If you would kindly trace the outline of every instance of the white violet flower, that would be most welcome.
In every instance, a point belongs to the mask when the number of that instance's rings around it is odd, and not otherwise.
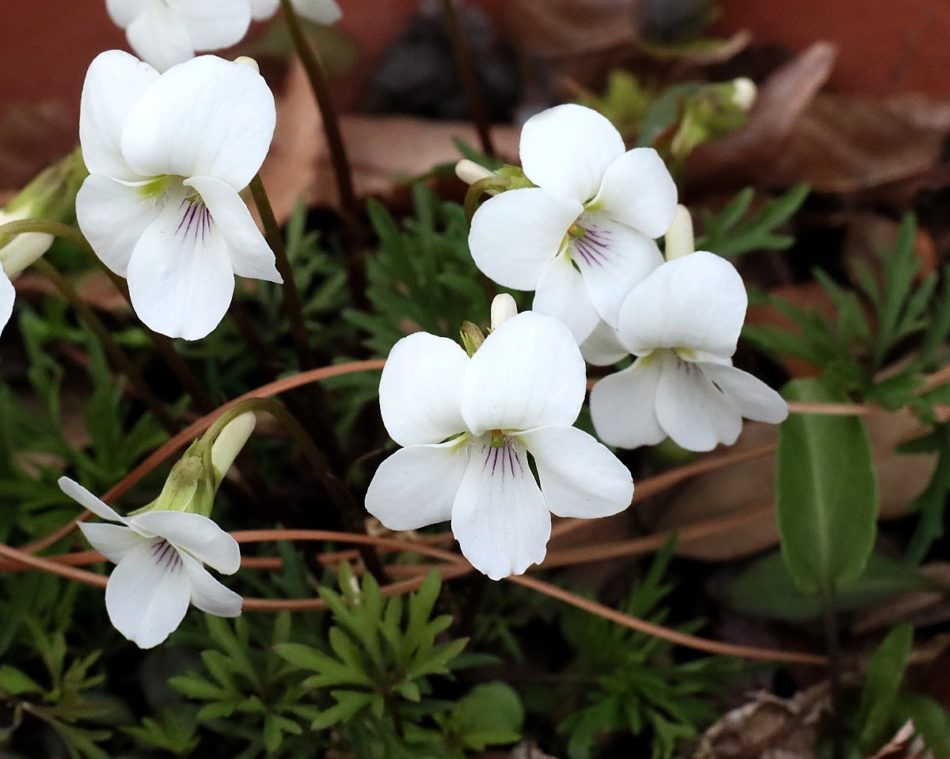
[[[151,648],[164,641],[180,624],[190,603],[205,612],[222,617],[236,617],[241,613],[242,597],[215,580],[202,565],[206,564],[224,574],[233,574],[240,566],[240,551],[237,542],[208,517],[184,511],[152,510],[125,518],[70,478],[63,477],[58,481],[64,493],[101,518],[118,524],[80,523],[79,527],[93,547],[117,565],[109,578],[105,595],[106,608],[111,622],[119,632],[142,648]]]
[[[101,260],[115,273],[127,278],[133,307],[144,323],[157,333],[193,340],[207,336],[224,317],[233,296],[235,275],[281,283],[274,257],[239,194],[259,171],[272,139],[276,116],[274,97],[254,67],[209,56],[195,58],[161,73],[120,50],[101,53],[89,67],[82,94],[79,137],[89,175],[75,200],[78,224]]]
[[[250,0],[106,0],[107,11],[115,24],[126,31],[127,40],[137,55],[160,71],[194,57],[196,51],[210,51],[229,47],[239,42],[246,35],[251,19]]]
[[[750,374],[731,366],[747,307],[747,294],[740,275],[731,263],[711,253],[700,251],[666,262],[633,289],[621,308],[617,335],[629,353],[637,357],[630,367],[600,380],[591,391],[590,409],[597,434],[606,444],[629,448],[655,444],[668,437],[681,447],[694,451],[708,451],[720,443],[733,444],[742,430],[742,417],[775,424],[787,418],[787,404],[778,393]]]
[[[524,174],[536,187],[508,190],[488,199],[473,215],[469,244],[476,265],[495,282],[515,289],[535,291],[533,310],[558,317],[568,325],[579,344],[586,339],[601,319],[616,327],[622,301],[630,290],[663,261],[654,239],[665,233],[676,209],[677,188],[657,151],[645,147],[626,151],[621,135],[604,116],[586,107],[570,104],[554,107],[528,119],[521,133],[520,154]]]
[[[290,0],[294,10],[301,16],[307,19],[323,25],[333,25],[342,18],[342,11],[335,0]],[[279,6],[279,0],[251,0],[253,18],[258,21],[270,18],[276,13]]]
[[[381,464],[366,493],[366,509],[391,530],[410,530],[448,520],[464,554],[474,567],[495,580],[523,571],[544,559],[551,528],[551,514],[567,517],[601,517],[617,513],[629,506],[634,489],[630,472],[610,451],[586,433],[573,427],[585,396],[586,368],[572,335],[559,320],[529,311],[512,317],[511,304],[499,303],[493,310],[495,328],[471,357],[453,340],[419,332],[397,342],[388,357],[380,383],[380,406],[386,430],[403,447]],[[537,480],[528,459],[529,452],[535,461]]]

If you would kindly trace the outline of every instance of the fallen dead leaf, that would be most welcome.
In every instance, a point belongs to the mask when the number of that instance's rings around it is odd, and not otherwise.
[[[692,185],[720,185],[725,177],[730,184],[738,186],[757,182],[760,172],[771,167],[777,156],[777,148],[790,134],[793,127],[830,76],[836,56],[835,46],[821,42],[813,45],[773,73],[760,87],[755,104],[744,127],[721,139],[705,143],[689,156],[687,175]]]
[[[473,146],[479,145],[475,128],[464,122],[433,121],[409,117],[373,117],[348,114],[342,118],[341,125],[352,169],[356,194],[360,197],[388,197],[408,179],[426,174],[438,165],[459,160],[460,156],[454,141],[459,139]],[[338,207],[338,197],[332,173],[329,154],[324,148],[318,157],[315,178],[308,190],[307,199],[310,204]],[[496,150],[503,161],[517,161],[519,133],[516,128],[507,125],[493,127],[492,134]]]
[[[507,34],[522,53],[533,56],[560,58],[589,54],[635,43],[639,35],[637,20],[640,0],[508,0],[504,20]]]
[[[778,533],[774,512],[763,510],[763,506],[774,502],[775,459],[770,457],[747,462],[696,477],[679,486],[668,499],[656,499],[640,504],[638,513],[651,532],[674,530],[710,519],[759,511],[761,515],[738,526],[726,539],[721,535],[692,540],[677,547],[678,555],[706,561],[729,561],[753,555],[778,544]],[[912,500],[927,486],[938,460],[931,454],[894,454],[895,445],[919,432],[919,423],[911,411],[901,411],[870,416],[865,419],[878,478],[881,519],[904,517]],[[742,435],[731,451],[737,452],[777,441],[777,428],[748,421]]]
[[[277,124],[273,141],[260,173],[278,222],[283,223],[290,217],[298,201],[305,198],[317,180],[318,159],[326,144],[321,117],[302,64],[294,57],[286,75],[282,92],[277,98]],[[323,181],[332,181],[331,174]]]
[[[822,93],[817,96],[795,124],[788,137],[776,152],[761,178],[770,184],[784,186],[806,182],[817,192],[844,194],[867,190],[925,175],[935,166],[941,155],[944,140],[950,131],[950,104],[937,101],[929,101],[929,114],[922,98],[895,97],[883,100],[857,96]]]
[[[830,689],[827,683],[820,683],[785,700],[764,692],[756,694],[754,700],[729,712],[706,730],[693,754],[693,759],[813,759],[822,724],[831,707]]]

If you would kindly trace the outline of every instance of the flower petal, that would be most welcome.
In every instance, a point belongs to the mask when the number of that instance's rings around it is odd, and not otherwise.
[[[586,367],[575,340],[566,326],[552,317],[528,311],[511,318],[489,336],[471,359],[462,384],[461,411],[469,430],[477,436],[488,430],[522,430],[551,425],[571,426],[577,418],[586,393]]]
[[[127,274],[132,305],[140,319],[153,330],[167,336],[195,340],[206,336],[218,325],[228,309],[234,291],[234,277],[226,243],[217,225],[201,203],[193,203],[171,196],[157,219],[145,230],[135,247],[129,262]]]
[[[184,182],[185,187],[193,187],[201,196],[227,243],[234,273],[240,276],[268,281],[280,284],[283,280],[276,267],[275,256],[258,228],[241,196],[230,185],[210,177],[194,177]]]
[[[94,514],[102,519],[127,524],[128,520],[120,515],[109,506],[78,483],[67,477],[59,477],[58,484],[63,493]]]
[[[233,574],[240,567],[240,549],[236,540],[209,518],[195,513],[160,510],[153,510],[128,518],[131,526],[148,532],[166,540],[182,552],[186,552],[198,560],[224,574]]]
[[[145,10],[149,0],[106,0],[107,12],[115,24],[124,29],[140,14]]]
[[[556,257],[561,248],[568,229],[582,211],[580,203],[555,196],[537,188],[527,188],[507,191],[487,200],[474,214],[469,237],[469,245],[474,262],[484,274],[500,285],[522,290],[534,290],[545,266]]]
[[[683,361],[668,352],[662,356],[662,370],[656,394],[656,413],[659,423],[673,441],[682,448],[698,452],[712,450],[719,443],[730,445],[735,442],[742,428],[742,417],[734,403],[710,381],[698,364]]]
[[[513,574],[522,574],[530,565],[543,562],[551,528],[550,514],[529,466],[524,448],[513,440],[497,449],[486,442],[473,451],[457,494],[452,512],[452,530],[460,545],[462,553],[474,567],[495,581]]]
[[[657,348],[685,348],[727,357],[734,353],[747,307],[747,295],[741,277],[733,265],[724,259],[711,253],[700,251],[663,264],[632,290],[622,305],[618,327],[623,342],[637,355],[643,355]]]
[[[732,366],[716,363],[700,363],[701,367],[706,376],[728,397],[745,418],[777,425],[788,417],[788,405],[782,396],[762,381],[750,374]]]
[[[600,318],[589,298],[587,289],[581,276],[568,257],[562,253],[545,267],[538,281],[532,307],[535,312],[555,317],[567,326],[578,343],[584,341],[595,328]]]
[[[587,363],[597,366],[608,366],[616,363],[629,355],[629,351],[622,343],[616,330],[601,320],[595,329],[580,346],[581,353]]]
[[[199,50],[213,50],[229,47],[239,42],[247,33],[251,19],[251,8],[247,0],[166,0],[178,15],[187,31],[194,49]]]
[[[179,13],[163,1],[156,2],[152,0],[143,12],[136,17],[126,29],[126,36],[130,45],[139,56],[160,71],[164,72],[175,65],[191,59],[196,52],[187,29]]]
[[[184,617],[191,598],[191,583],[177,551],[163,540],[155,539],[141,542],[128,553],[112,572],[107,585],[105,596],[106,606],[110,619],[117,630],[141,648],[151,648],[164,641],[178,626]]]
[[[583,215],[578,223],[587,231],[581,236],[570,240],[569,251],[581,274],[590,299],[601,318],[612,326],[617,326],[621,305],[632,289],[663,263],[662,256],[654,241],[628,227],[612,221],[601,213]]]
[[[330,25],[334,24],[342,18],[342,12],[338,4],[333,0],[291,0],[293,7],[302,17],[319,24],[326,25]]]
[[[590,412],[597,436],[606,444],[626,448],[634,448],[646,445],[655,445],[667,437],[666,431],[661,427],[656,414],[656,396],[661,374],[662,364],[658,357],[639,359],[631,366],[618,373],[609,375],[596,383],[590,393]]]
[[[179,554],[191,584],[191,603],[200,610],[216,616],[233,618],[240,616],[243,600],[241,596],[225,586],[217,580],[194,559],[186,554]]]
[[[0,334],[2,334],[3,330],[10,319],[12,315],[15,298],[15,289],[9,278],[0,266]]]
[[[440,445],[414,445],[398,450],[379,466],[367,490],[365,502],[367,511],[378,519],[387,528],[393,530],[411,530],[450,520],[455,498],[469,459],[470,445],[454,441]]]
[[[656,238],[666,233],[672,222],[677,206],[677,189],[669,171],[657,152],[651,148],[637,148],[627,152],[613,161],[604,174],[602,183],[593,204],[598,210],[615,221],[632,228],[651,238]]]
[[[78,526],[90,544],[108,560],[117,564],[136,546],[146,539],[126,526],[110,524],[78,522]]]
[[[140,176],[129,167],[121,151],[121,136],[129,113],[145,92],[159,77],[158,71],[124,51],[112,50],[100,54],[92,62],[87,70],[81,97],[79,132],[84,162],[91,174],[101,174],[116,179],[132,181],[141,180]]]
[[[135,246],[147,227],[157,218],[162,208],[161,204],[142,193],[140,187],[119,182],[102,175],[89,175],[81,186],[76,199],[76,217],[81,230],[100,259],[110,270],[122,277],[127,275],[128,264]]]
[[[122,150],[131,167],[145,176],[175,175],[185,177],[214,177],[239,191],[247,185],[260,168],[273,136],[276,116],[274,98],[263,78],[250,66],[231,62],[212,56],[202,56],[170,69],[147,90],[129,114],[122,136]]]
[[[575,104],[566,104],[545,110],[529,119],[521,130],[520,155],[524,172],[531,181],[548,191],[585,203],[597,194],[607,169],[626,150],[621,135],[606,117],[591,109]]]
[[[583,518],[605,517],[618,513],[630,505],[635,490],[630,472],[613,453],[587,433],[573,427],[545,427],[519,434],[518,439],[535,459],[542,493],[548,509],[557,516]]]
[[[380,408],[384,424],[391,437],[402,446],[438,443],[467,429],[460,410],[461,384],[470,360],[463,349],[454,341],[426,333],[416,333],[398,341],[391,351],[384,367],[379,388]]]

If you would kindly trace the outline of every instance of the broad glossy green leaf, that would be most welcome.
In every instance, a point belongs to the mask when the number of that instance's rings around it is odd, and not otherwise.
[[[829,592],[838,585],[856,580],[864,570],[874,544],[878,506],[878,494],[870,447],[863,423],[858,417],[811,414],[791,414],[781,427],[777,457],[777,505],[782,554],[797,586],[803,592],[816,595]],[[791,382],[783,393],[788,401],[839,402],[843,399],[834,395],[817,378]]]

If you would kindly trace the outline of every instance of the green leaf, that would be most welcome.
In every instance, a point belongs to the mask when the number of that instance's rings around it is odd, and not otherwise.
[[[862,422],[855,417],[808,414],[791,414],[781,427],[777,457],[776,497],[782,554],[798,588],[807,594],[831,593],[838,585],[856,580],[862,573],[873,549],[878,508],[877,486],[868,437]],[[843,399],[829,392],[820,380],[806,379],[789,383],[784,394],[789,401],[837,402]]]
[[[821,601],[813,596],[804,594],[796,587],[781,553],[775,552],[755,562],[729,585],[726,592],[726,602],[738,611],[751,615],[792,622],[804,621],[820,617],[823,610]],[[861,576],[853,582],[841,585],[837,590],[836,607],[841,610],[858,609],[902,593],[928,586],[928,581],[907,566],[872,553]]]
[[[370,705],[374,698],[374,694],[365,692],[345,691],[333,691],[332,695],[337,700],[336,704],[320,714],[311,724],[312,729],[317,730],[325,729],[339,722],[348,720],[364,708]]]
[[[516,692],[509,685],[499,682],[477,685],[456,704],[448,720],[447,727],[461,742],[466,748],[476,751],[483,751],[489,746],[513,743],[520,739],[524,718],[524,709]]]
[[[878,648],[869,662],[865,685],[861,695],[858,722],[860,729],[859,740],[864,753],[873,753],[887,737],[894,722],[894,711],[898,698],[899,689],[913,641],[913,627],[905,622],[892,630]]]
[[[9,665],[0,665],[0,691],[5,692],[10,695],[15,696],[31,693],[39,693],[43,691],[43,688],[31,678],[21,671]]]

